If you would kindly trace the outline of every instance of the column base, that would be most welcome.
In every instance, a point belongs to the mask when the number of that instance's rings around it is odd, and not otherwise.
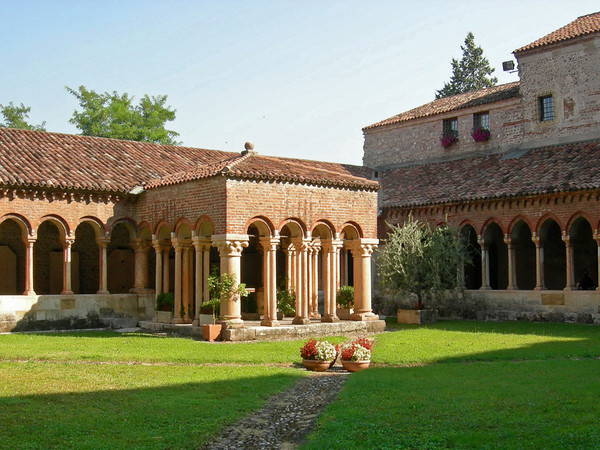
[[[569,286],[570,287],[566,287],[562,290],[567,291],[572,291],[579,290],[575,287]]]
[[[292,322],[292,324],[297,325],[307,325],[311,323],[311,321],[309,318],[303,317],[305,318],[299,317],[295,317]]]
[[[74,292],[70,290],[68,291],[63,291],[59,294],[62,295],[74,295]]]
[[[546,290],[548,289],[544,286],[537,286],[533,289],[536,291],[541,291]]]
[[[231,318],[226,317],[222,320],[218,320],[216,324],[222,324],[224,329],[229,328],[239,328],[243,327],[243,323],[244,323],[241,317],[237,317]]]
[[[321,322],[326,323],[331,323],[340,322],[340,318],[336,316],[326,315],[325,315],[321,317]]]
[[[280,326],[280,322],[276,319],[263,319],[261,322],[261,326],[271,327],[275,327]]]
[[[379,320],[379,316],[371,312],[366,312],[364,313],[355,313],[350,316],[350,320],[355,321],[364,321]]]
[[[108,295],[109,293],[109,291],[107,290],[99,290],[95,293],[98,295]]]
[[[177,318],[173,318],[171,321],[172,324],[182,324],[186,323],[184,318],[179,317]]]
[[[195,319],[192,323],[192,326],[200,326],[200,324],[199,319]]]
[[[492,290],[491,286],[483,286],[478,290],[487,291]]]
[[[32,291],[27,291],[23,292],[22,296],[23,295],[30,296],[34,296],[36,295],[35,291],[31,290]]]
[[[322,316],[318,313],[313,313],[308,316],[312,319],[320,319],[321,317]]]

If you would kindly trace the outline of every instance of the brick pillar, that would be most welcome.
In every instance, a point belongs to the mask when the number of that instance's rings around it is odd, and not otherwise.
[[[234,278],[237,286],[241,278],[241,255],[243,248],[248,246],[249,236],[245,235],[223,234],[225,235],[212,235],[212,245],[218,248],[221,260],[220,264],[221,274],[225,273]],[[232,326],[240,326],[243,322],[241,319],[241,304],[240,300],[235,294],[229,300],[221,300],[220,309],[222,321]]]
[[[34,288],[34,271],[33,267],[34,261],[34,244],[37,239],[33,236],[29,236],[24,240],[26,245],[25,260],[25,283],[23,295],[36,295]]]
[[[182,315],[182,262],[183,244],[175,238],[171,239],[175,252],[175,262],[174,285],[174,310],[172,323],[177,324],[184,323],[184,319]]]
[[[210,274],[209,259],[211,243],[209,237],[200,237],[196,236],[192,238],[195,251],[196,264],[195,269],[195,303],[196,303],[194,320],[193,324],[197,326],[199,322],[200,307],[202,303],[209,300],[208,278]]]
[[[74,242],[74,238],[67,237],[63,244],[63,289],[60,295],[73,295],[72,287],[71,282],[71,261],[72,263],[71,252],[72,245]]]
[[[373,252],[377,246],[379,241],[376,239],[361,239],[351,245],[351,249],[353,257],[354,291],[354,312],[351,316],[351,320],[359,321],[376,320],[380,318],[372,312],[371,301],[371,257]]]
[[[536,285],[534,290],[545,290],[544,269],[544,249],[541,240],[538,235],[534,232],[532,236],[532,240],[535,244],[536,248]]]
[[[279,237],[274,238],[268,237],[260,238],[260,243],[263,249],[263,278],[264,300],[264,310],[263,319],[261,323],[262,326],[278,326],[277,313],[277,301],[276,278],[276,250],[279,243]]]
[[[107,248],[110,241],[110,238],[103,237],[96,240],[98,246],[99,254],[99,288],[97,294],[103,295],[110,294],[107,287],[108,279],[107,254]]]
[[[507,245],[508,259],[508,283],[507,290],[519,290],[516,282],[516,251],[513,246],[511,239],[505,236],[504,241]]]
[[[480,290],[490,290],[491,288],[490,284],[489,267],[489,261],[488,248],[484,241],[483,236],[478,236],[478,242],[480,246],[481,250],[481,257],[482,261],[481,265],[482,271],[482,285]]]
[[[566,285],[564,290],[576,290],[575,283],[574,268],[573,251],[570,236],[564,232],[563,233],[562,239],[565,244],[566,254]]]

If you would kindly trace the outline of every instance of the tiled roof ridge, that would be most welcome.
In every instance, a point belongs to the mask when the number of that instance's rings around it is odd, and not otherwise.
[[[580,16],[566,25],[558,29],[553,31],[531,43],[517,49],[512,54],[516,54],[544,47],[549,45],[567,41],[592,34],[600,32],[600,11]]]
[[[378,122],[364,127],[363,131],[369,129],[408,121],[447,113],[463,109],[507,100],[519,96],[518,88],[520,84],[519,80],[476,90],[439,99],[432,101]]]

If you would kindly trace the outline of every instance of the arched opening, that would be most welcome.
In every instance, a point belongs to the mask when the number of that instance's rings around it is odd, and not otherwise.
[[[588,221],[584,217],[580,217],[573,222],[570,231],[570,240],[572,248],[575,280],[578,288],[587,289],[591,289],[598,286],[598,267],[598,254],[597,245],[593,237],[592,229]],[[590,286],[590,282],[583,279],[587,275],[593,282],[593,286]]]
[[[489,276],[489,283],[491,288],[495,290],[503,290],[507,288],[508,282],[508,259],[507,246],[504,240],[502,231],[499,225],[495,223],[491,223],[486,229],[484,233],[484,243],[488,252]]]
[[[25,258],[26,246],[24,241],[26,234],[15,220],[8,219],[0,223],[0,268],[0,295],[11,295],[20,294],[25,291]]]
[[[316,287],[317,291],[316,304],[314,308],[320,315],[325,316],[334,317],[336,312],[330,307],[326,308],[324,303],[328,300],[326,297],[327,288],[326,284],[328,281],[326,275],[328,270],[329,259],[327,254],[330,250],[328,246],[332,239],[334,234],[332,226],[324,223],[320,223],[312,230],[312,238],[314,247],[317,252],[317,260]],[[332,309],[330,312],[326,309]]]
[[[470,225],[465,225],[461,230],[460,235],[461,239],[467,247],[467,251],[470,259],[469,263],[465,264],[464,269],[464,284],[466,289],[480,289],[482,284],[481,257],[481,251],[480,246],[477,240],[477,235],[475,229]]]
[[[110,293],[128,293],[134,286],[135,256],[131,243],[134,237],[133,231],[130,225],[124,222],[120,222],[114,226],[111,232],[111,238],[107,248],[108,282],[108,289]]]
[[[540,229],[540,238],[543,246],[544,262],[544,272],[545,288],[553,290],[561,290],[565,288],[566,284],[566,258],[565,245],[562,239],[562,234],[559,226],[553,219],[547,219]]]
[[[308,272],[306,266],[308,259],[306,244],[304,241],[304,229],[299,222],[293,221],[288,221],[281,229],[280,233],[281,239],[281,243],[284,253],[284,269],[283,269],[285,284],[284,289],[287,293],[295,311],[295,315],[293,321],[294,324],[306,324],[310,323],[309,313],[310,315]]]
[[[340,237],[344,245],[340,254],[340,271],[339,284],[338,288],[341,286],[354,286],[354,261],[351,249],[352,243],[360,238],[359,231],[354,226],[348,225],[343,228]]]
[[[38,295],[60,294],[63,289],[63,234],[59,229],[58,225],[49,220],[45,220],[38,228],[37,233],[37,238],[34,245],[34,290]]]
[[[147,275],[145,281],[146,285],[145,288],[154,289],[156,282],[156,253],[152,246],[153,245],[151,232],[149,226],[145,226],[140,229],[139,235],[139,239],[144,242],[144,246],[148,249],[145,256],[146,258],[146,265]]]
[[[519,220],[512,229],[511,238],[511,244],[513,248],[516,279],[515,282],[519,290],[534,290],[536,283],[536,250],[535,245],[532,240],[532,234],[528,225],[523,220]]]
[[[265,276],[272,277],[273,280],[277,280],[277,263],[272,268],[268,266],[269,273],[265,275],[265,262],[270,244],[267,240],[271,237],[271,231],[268,225],[262,221],[254,221],[248,227],[246,231],[249,237],[248,246],[242,250],[241,269],[241,280],[245,284],[249,293],[248,297],[244,298],[241,305],[242,317],[245,320],[259,320],[262,314],[264,318],[266,307],[265,303],[267,283]]]
[[[75,294],[95,294],[99,289],[99,248],[96,239],[96,232],[90,222],[83,222],[75,229],[75,240],[72,247],[72,289]]]

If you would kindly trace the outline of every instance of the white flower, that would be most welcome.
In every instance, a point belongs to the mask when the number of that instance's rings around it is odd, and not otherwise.
[[[353,361],[370,361],[371,351],[360,345],[356,344],[354,348],[354,352],[351,359]]]
[[[326,341],[317,341],[315,348],[317,352],[315,360],[326,361],[333,361],[336,356],[336,351],[334,345]]]

